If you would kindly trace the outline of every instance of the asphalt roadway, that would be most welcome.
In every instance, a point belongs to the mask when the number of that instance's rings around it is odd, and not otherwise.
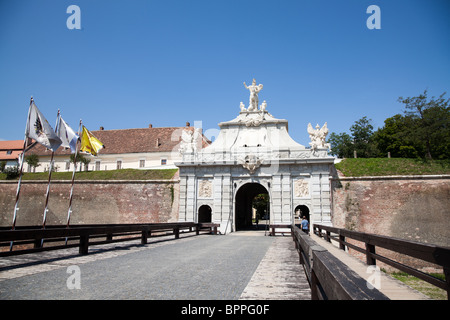
[[[259,236],[243,234],[222,236],[201,235],[143,245],[128,243],[94,247],[89,248],[90,254],[83,256],[76,255],[76,248],[23,256],[0,258],[0,300],[143,300],[238,300],[250,282],[258,267],[268,251],[279,241],[280,237]],[[281,241],[293,242],[287,236]],[[281,251],[275,248],[274,252]]]

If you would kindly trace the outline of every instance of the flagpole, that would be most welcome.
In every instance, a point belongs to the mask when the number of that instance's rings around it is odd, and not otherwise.
[[[17,211],[19,210],[18,206],[21,187],[21,183],[23,174],[23,169],[24,157],[25,151],[28,145],[27,131],[29,122],[31,105],[32,105],[33,101],[33,97],[31,97],[30,100],[30,106],[29,108],[25,131],[24,138],[23,150],[21,155],[20,162],[19,179],[16,194],[16,199],[15,203],[13,219],[12,226],[12,230],[16,229],[15,228],[17,216]],[[13,241],[11,241],[10,246],[10,251],[12,251],[13,245]]]
[[[46,194],[46,199],[44,213],[43,219],[43,223],[42,228],[45,229],[46,220],[48,208],[49,193],[50,187],[51,177],[53,169],[53,163],[54,155],[54,151],[52,150],[51,158],[49,168],[49,173],[47,189]],[[57,118],[55,128],[55,133],[57,130],[57,128],[59,121],[58,122],[60,115],[60,111],[58,108]]]
[[[74,156],[74,166],[72,176],[71,187],[69,205],[67,219],[67,223],[66,227],[69,228],[70,221],[72,210],[72,206],[73,194],[75,175],[76,171],[77,159],[78,149],[76,144],[76,146]],[[82,123],[82,119],[80,119],[79,126],[78,135],[80,135],[81,127]],[[67,244],[68,239],[66,236],[66,246]],[[77,143],[78,145],[78,141],[77,139]]]

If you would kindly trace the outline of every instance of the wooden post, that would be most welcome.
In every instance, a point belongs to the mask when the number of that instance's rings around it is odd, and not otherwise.
[[[375,253],[375,246],[367,243],[365,244],[366,248],[366,261],[367,265],[376,265],[376,259],[370,255],[372,254],[370,253]]]
[[[339,234],[339,238],[340,242],[339,246],[340,248],[341,249],[345,251],[345,243],[344,245],[345,240],[345,236],[343,236]]]
[[[445,267],[444,265],[443,270],[444,274],[446,283],[447,285],[447,299],[450,300],[450,267]]]
[[[89,239],[89,235],[81,235],[80,238],[79,250],[79,254],[86,255],[84,254],[88,254]]]
[[[34,240],[34,248],[41,248],[43,243],[42,239],[41,239],[38,238]]]
[[[142,230],[141,240],[141,244],[147,244],[148,232],[147,230]]]

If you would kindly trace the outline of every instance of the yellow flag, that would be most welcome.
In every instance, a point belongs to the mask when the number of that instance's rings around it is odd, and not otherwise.
[[[80,151],[88,152],[89,153],[95,156],[96,156],[99,150],[105,147],[102,142],[97,139],[94,135],[83,126],[82,127],[81,146]]]

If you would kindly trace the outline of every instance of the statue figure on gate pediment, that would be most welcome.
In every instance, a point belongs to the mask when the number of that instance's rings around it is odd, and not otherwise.
[[[193,131],[188,129],[183,130],[181,136],[181,140],[179,151],[181,153],[190,153],[197,152],[197,149],[201,149],[201,143],[202,139],[201,134],[202,136],[201,129],[195,127]]]
[[[324,126],[321,129],[318,123],[315,129],[314,130],[310,122],[308,125],[308,129],[307,130],[311,140],[310,144],[311,148],[314,152],[318,148],[330,148],[330,144],[326,142],[326,137],[328,133],[327,123],[325,122]]]
[[[262,84],[256,85],[256,81],[254,78],[252,84],[253,85],[247,86],[245,82],[244,83],[245,88],[249,90],[250,92],[249,105],[247,111],[257,111],[258,109],[258,102],[259,102],[258,97],[258,93],[262,90],[263,86]]]

